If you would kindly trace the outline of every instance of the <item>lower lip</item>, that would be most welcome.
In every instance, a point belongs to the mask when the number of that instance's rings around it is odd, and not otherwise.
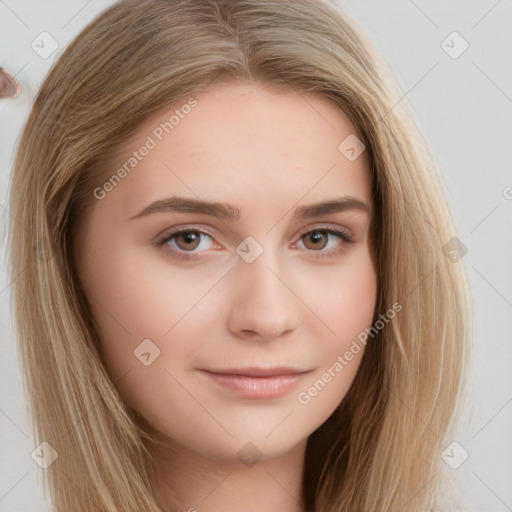
[[[281,375],[265,377],[253,377],[238,375],[218,374],[202,370],[201,372],[207,376],[219,385],[235,393],[244,398],[272,398],[281,396],[291,391],[303,379],[304,373],[299,374]]]

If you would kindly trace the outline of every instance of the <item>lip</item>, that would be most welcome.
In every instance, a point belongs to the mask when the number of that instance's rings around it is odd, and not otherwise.
[[[276,367],[270,368],[251,367],[245,368],[210,370],[203,369],[199,371],[220,386],[244,398],[259,398],[259,399],[279,397],[288,393],[299,384],[306,374],[310,373],[311,370],[300,370],[288,367]]]

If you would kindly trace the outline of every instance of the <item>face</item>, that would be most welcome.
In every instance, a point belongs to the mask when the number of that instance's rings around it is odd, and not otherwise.
[[[149,118],[118,155],[103,187],[95,190],[95,205],[75,231],[74,248],[78,272],[100,333],[102,358],[125,402],[142,416],[159,438],[174,446],[224,461],[236,461],[240,450],[250,441],[264,458],[276,457],[299,445],[328,418],[343,399],[358,370],[365,345],[355,350],[353,340],[372,322],[377,286],[369,236],[372,203],[369,166],[366,153],[353,144],[355,129],[343,112],[321,97],[274,90],[253,84],[228,84],[206,92]]]

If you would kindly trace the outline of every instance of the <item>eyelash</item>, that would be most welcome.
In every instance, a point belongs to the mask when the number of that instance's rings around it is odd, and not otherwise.
[[[326,259],[329,258],[334,257],[347,251],[354,242],[345,230],[323,227],[316,227],[301,234],[299,240],[308,235],[315,232],[320,232],[336,236],[347,246],[326,252],[322,250],[315,251],[310,249],[310,252],[317,253],[317,257]],[[185,233],[199,233],[213,238],[213,236],[209,233],[200,229],[185,227],[187,228],[179,228],[165,233],[156,239],[155,238],[154,244],[161,248],[176,236]],[[199,257],[199,253],[177,250],[169,248],[167,249],[172,252],[173,257],[185,260],[194,260]]]

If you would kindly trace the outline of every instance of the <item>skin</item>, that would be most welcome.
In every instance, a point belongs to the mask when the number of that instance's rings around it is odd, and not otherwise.
[[[299,403],[298,394],[307,390],[346,352],[358,334],[371,324],[378,284],[370,246],[371,202],[370,172],[366,152],[352,162],[337,149],[341,141],[357,131],[340,109],[321,97],[268,88],[260,84],[234,83],[221,85],[196,96],[198,103],[114,189],[97,202],[75,231],[74,246],[79,276],[93,312],[102,341],[101,354],[111,376],[126,403],[138,413],[160,444],[153,448],[157,498],[164,507],[170,500],[171,487],[185,510],[302,511],[301,482],[307,437],[330,416],[351,386],[365,347],[307,404]],[[218,385],[198,370],[256,366],[285,365],[308,371],[292,391],[274,398],[244,398]],[[237,221],[200,213],[168,211],[132,218],[154,201],[172,196],[230,203],[241,211]],[[370,205],[370,212],[354,208],[300,220],[293,218],[294,208],[346,195]],[[159,123],[168,120],[175,106],[150,117],[117,155],[112,173],[145,142]],[[148,367],[133,355],[143,339],[150,339],[161,353]],[[264,250],[252,263],[247,263],[235,250],[250,235]],[[158,247],[153,240],[177,226],[204,231],[208,234],[174,238]],[[252,466],[240,461],[238,453],[250,441],[255,457],[262,457]],[[320,232],[322,228],[338,228],[351,237],[352,242]],[[175,255],[195,253],[195,259],[181,259]],[[316,235],[302,236],[308,231],[317,229]]]

